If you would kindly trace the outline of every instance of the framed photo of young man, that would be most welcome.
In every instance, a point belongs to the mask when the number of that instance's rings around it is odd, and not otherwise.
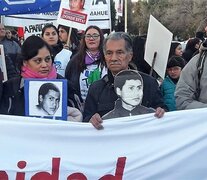
[[[26,79],[24,83],[25,99],[25,115],[28,116],[45,118],[63,120],[67,120],[67,80],[63,79],[48,80],[40,79]]]
[[[2,81],[4,82],[8,80],[7,73],[6,64],[4,50],[3,45],[0,45],[0,69],[1,67],[0,79],[4,80]]]

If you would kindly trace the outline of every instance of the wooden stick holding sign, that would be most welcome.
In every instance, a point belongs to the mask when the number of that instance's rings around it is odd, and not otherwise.
[[[155,63],[157,54],[157,52],[154,52],[153,61],[152,59],[152,64],[150,72],[150,76],[152,76],[152,75],[154,68]]]
[[[69,29],[67,43],[65,43],[69,46],[67,47],[70,47],[70,42],[71,44],[70,40],[72,29],[72,27],[69,28]]]

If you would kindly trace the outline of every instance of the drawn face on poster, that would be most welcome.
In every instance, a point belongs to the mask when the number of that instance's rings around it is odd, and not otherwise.
[[[143,94],[142,85],[141,81],[137,79],[138,80],[134,79],[130,79],[132,80],[126,80],[124,86],[123,84],[122,88],[117,87],[116,90],[117,94],[121,97],[123,103],[126,104],[133,106],[136,106],[140,104],[142,99]]]
[[[67,101],[64,99],[68,97],[64,95],[67,94],[65,86],[66,82],[61,80],[59,81],[29,80],[25,80],[25,97],[26,103],[25,101],[26,106],[25,107],[26,111],[26,115],[31,116],[54,119],[62,119],[66,120],[67,118]],[[28,109],[27,107],[28,104]]]
[[[130,110],[137,106],[141,104],[143,95],[143,82],[141,77],[138,73],[137,71],[129,70],[126,70],[122,71],[115,76],[114,85],[114,86],[116,93],[121,101],[122,107],[128,110]]]
[[[123,70],[116,74],[115,78],[114,79],[114,88],[118,98],[115,103],[114,109],[103,116],[102,117],[103,120],[108,119],[124,117],[138,115],[150,113],[154,112],[154,109],[146,107],[142,105],[141,106],[143,95],[143,81],[141,75],[137,72],[139,71],[131,70]]]

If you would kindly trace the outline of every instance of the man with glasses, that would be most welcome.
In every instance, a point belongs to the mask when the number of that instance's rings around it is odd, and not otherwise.
[[[114,89],[114,76],[121,71],[130,68],[130,62],[133,56],[132,49],[132,41],[130,37],[127,33],[120,32],[111,33],[105,40],[103,48],[105,57],[105,61],[107,65],[108,69],[108,74],[100,80],[95,82],[90,86],[88,94],[86,99],[84,112],[83,114],[84,118],[84,122],[91,122],[96,129],[101,129],[104,127],[101,125],[102,121],[101,117],[113,109],[114,109],[115,102],[118,98],[118,97]],[[157,81],[153,78],[146,74],[140,72],[143,80],[144,89],[143,90],[143,98],[142,105],[148,107],[155,108],[155,116],[159,118],[163,116],[166,107],[164,104],[163,100]]]

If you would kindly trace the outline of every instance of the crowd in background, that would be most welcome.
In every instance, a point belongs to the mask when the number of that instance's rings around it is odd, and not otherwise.
[[[108,88],[103,99],[112,94],[110,87],[113,91],[113,84],[110,80],[113,76],[113,72],[118,74],[107,60],[111,51],[107,51],[107,47],[115,48],[106,43],[117,42],[113,45],[122,47],[120,43],[122,40],[130,45],[125,50],[130,54],[132,51],[132,55],[128,60],[126,56],[126,66],[139,71],[144,81],[144,93],[151,90],[146,89],[146,81],[150,82],[149,86],[160,94],[159,100],[164,103],[153,104],[152,99],[155,101],[156,95],[147,100],[144,94],[143,105],[155,109],[159,107],[166,111],[172,111],[197,107],[206,107],[197,105],[190,105],[192,101],[202,102],[203,104],[207,103],[206,98],[204,98],[205,80],[203,76],[205,72],[206,45],[205,40],[206,32],[197,32],[194,37],[190,38],[187,42],[184,48],[180,42],[172,41],[169,54],[166,70],[166,75],[160,85],[154,81],[158,76],[148,78],[151,68],[144,59],[146,36],[135,36],[131,45],[123,34],[118,37],[108,35],[112,39],[104,40],[104,36],[102,30],[96,26],[90,26],[80,35],[76,29],[72,29],[71,34],[69,34],[70,27],[60,25],[57,27],[51,24],[46,25],[42,30],[42,34],[41,38],[32,36],[28,38],[23,42],[22,39],[17,39],[16,33],[10,30],[5,28],[3,24],[0,24],[0,42],[4,47],[8,80],[1,87],[1,97],[0,110],[2,114],[17,115],[24,115],[24,94],[23,90],[22,79],[27,78],[40,78],[57,79],[66,78],[68,81],[68,104],[74,111],[67,114],[74,117],[74,112],[78,113],[79,121],[89,122],[91,118],[94,120],[93,114],[97,113],[101,116],[112,109],[115,99],[113,94],[114,102],[111,102],[99,109],[99,103],[91,101],[89,95],[93,98],[98,98],[97,101],[100,101],[101,97],[94,97],[90,92],[90,86],[95,82],[108,77],[106,84],[99,85],[99,91],[95,88],[92,92],[102,93],[107,85]],[[189,73],[197,72],[196,65],[197,60],[200,68],[202,72],[198,71],[198,76]],[[94,111],[89,113],[90,109],[91,103],[97,104]],[[122,57],[122,52],[117,51],[117,58]],[[185,86],[185,90],[190,92],[184,94],[183,83]],[[83,118],[79,115],[83,113]],[[196,96],[194,91],[199,94]],[[183,68],[185,73],[182,74]],[[196,79],[190,79],[191,77]],[[195,83],[189,81],[195,81]]]

